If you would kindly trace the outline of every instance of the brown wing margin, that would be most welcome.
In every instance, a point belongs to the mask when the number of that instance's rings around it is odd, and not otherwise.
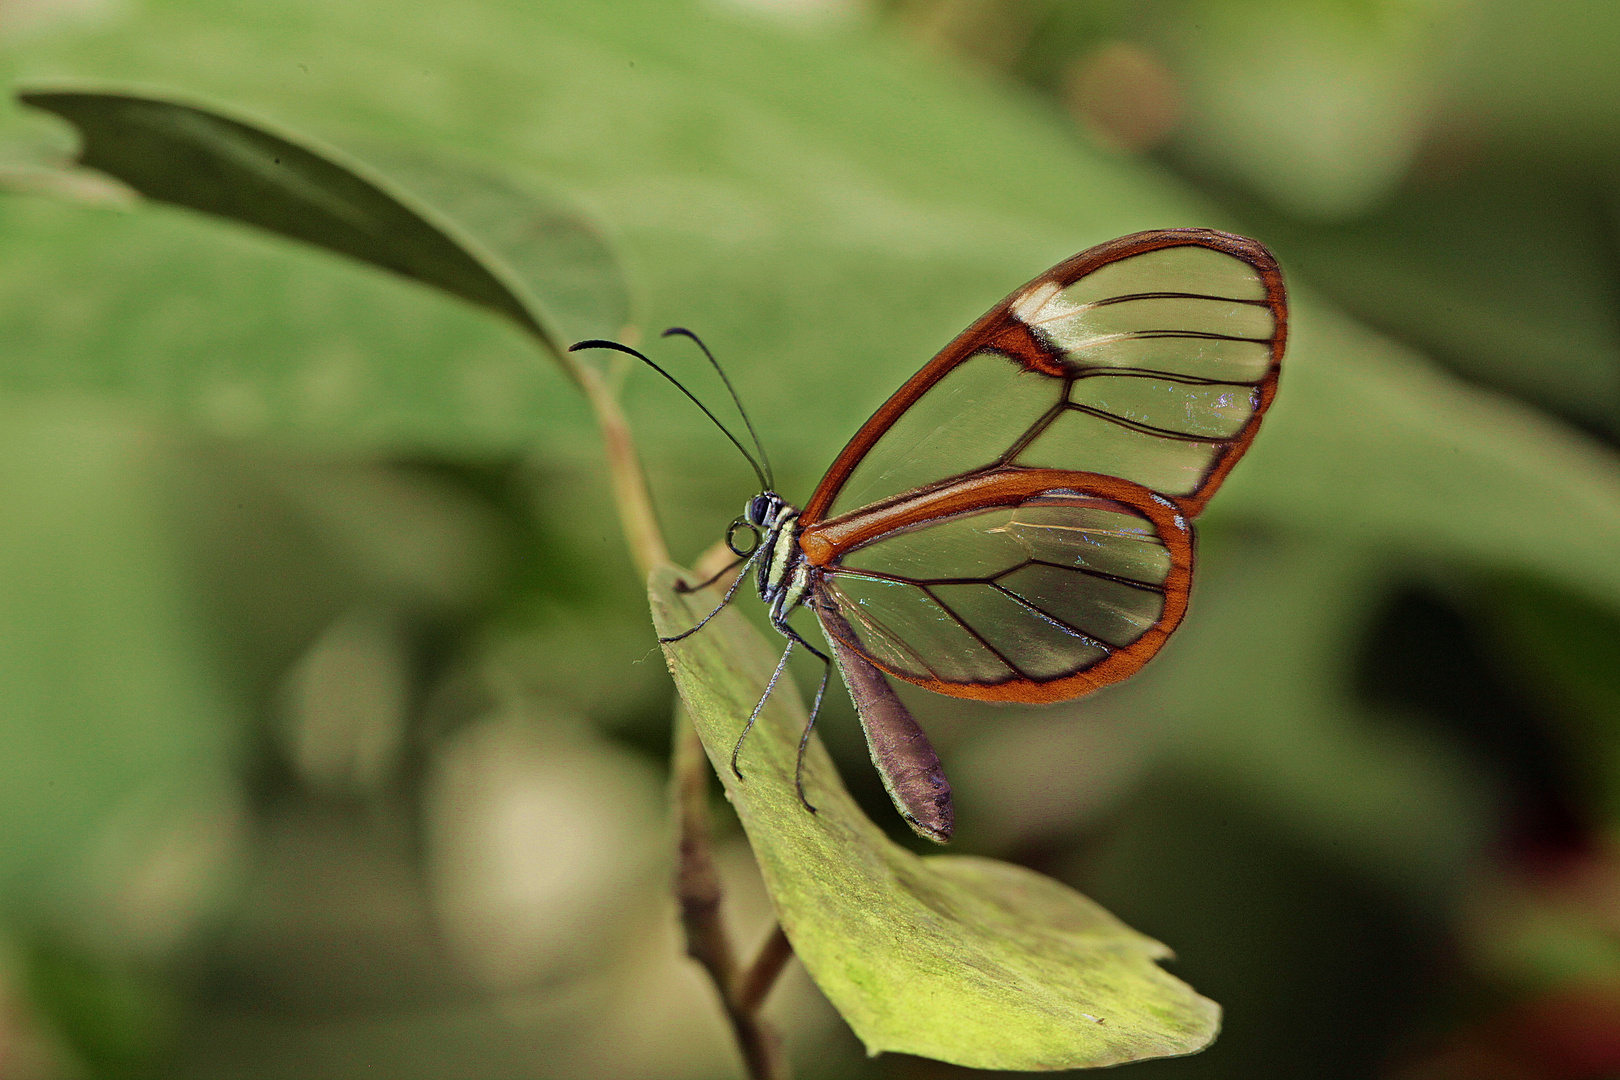
[[[1250,444],[1276,393],[1278,373],[1287,337],[1287,303],[1282,277],[1274,256],[1259,242],[1233,234],[1207,229],[1167,229],[1142,232],[1112,240],[1071,257],[1009,295],[955,339],[904,384],[869,419],[842,450],[806,504],[800,519],[807,527],[821,521],[857,465],[901,415],[954,368],[979,351],[989,348],[1015,358],[1029,370],[1060,377],[1064,372],[1061,355],[1010,313],[1015,300],[1037,285],[1054,282],[1065,288],[1108,264],[1137,255],[1169,247],[1196,246],[1218,251],[1251,265],[1261,277],[1275,322],[1269,371],[1256,387],[1258,403],[1247,422],[1214,457],[1196,490],[1187,495],[1167,496],[1188,519],[1197,516]]]
[[[1185,516],[1171,501],[1133,482],[1098,474],[1042,469],[1015,469],[981,473],[914,497],[886,504],[882,509],[848,516],[822,526],[807,528],[801,535],[801,546],[812,566],[834,566],[843,554],[886,534],[968,510],[1019,504],[1046,492],[1061,491],[1101,497],[1132,507],[1150,521],[1171,555],[1171,569],[1163,584],[1164,608],[1159,620],[1132,644],[1114,649],[1107,657],[1082,670],[1044,680],[1021,678],[993,684],[950,682],[895,670],[862,646],[841,618],[821,619],[827,633],[886,673],[944,695],[982,700],[1048,703],[1074,698],[1126,678],[1144,665],[1158,650],[1185,614],[1193,564],[1193,534]],[[833,601],[824,595],[814,599],[817,610]]]

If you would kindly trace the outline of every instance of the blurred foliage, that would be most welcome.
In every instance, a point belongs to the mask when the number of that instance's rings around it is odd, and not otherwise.
[[[789,683],[773,700],[750,760],[769,750],[774,774],[740,786],[725,765],[737,719],[757,700],[775,662],[741,615],[731,609],[675,653],[676,684],[744,826],[774,909],[799,961],[870,1051],[903,1050],[987,1068],[1051,1070],[1194,1052],[1214,1039],[1220,1010],[1154,964],[1170,953],[1063,885],[1011,864],[983,858],[919,858],[891,842],[856,809],[816,745],[808,779],[818,812],[805,813],[792,765],[807,718]],[[22,93],[23,103],[68,118],[82,138],[76,162],[127,183],[141,195],[313,244],[444,291],[511,319],[591,394],[602,375],[559,345],[559,332],[605,332],[624,324],[629,304],[611,252],[567,208],[446,163],[410,162],[404,174],[428,180],[413,192],[290,138],[194,105],[137,94],[61,90]],[[374,784],[385,773],[406,707],[395,620],[358,610],[334,623],[289,674],[287,702],[295,723],[290,755],[304,778],[316,787]],[[653,616],[662,636],[703,616],[674,590],[662,550],[645,550],[636,562],[654,564]],[[344,715],[347,739],[332,739],[321,715]],[[718,985],[731,986],[735,971],[710,972]],[[707,771],[700,771],[699,804],[706,805]],[[615,485],[641,481],[618,474]]]
[[[958,781],[961,849],[1015,860],[1070,881],[1182,956],[1174,971],[1226,1007],[1225,1034],[1204,1055],[1131,1068],[1190,1076],[1603,1077],[1620,1068],[1620,863],[1613,850],[1620,758],[1620,310],[1616,228],[1620,15],[1604,4],[1495,0],[904,0],[869,8],[830,2],[395,5],[215,0],[12,0],[0,5],[0,67],[10,84],[88,78],[159,86],[261,116],[354,153],[462,160],[583,208],[627,266],[641,327],[694,326],[729,364],[794,498],[898,380],[1008,289],[1083,246],[1139,228],[1203,224],[1251,233],[1278,251],[1303,302],[1275,413],[1203,528],[1199,585],[1186,627],[1142,677],[1093,700],[1034,713],[914,699]],[[0,1069],[17,1076],[710,1076],[736,1069],[705,987],[677,956],[662,883],[656,770],[670,696],[614,521],[586,409],[506,322],[332,256],[131,198],[120,186],[61,166],[72,140],[59,122],[14,108],[0,114],[0,491],[1,654]],[[706,547],[750,492],[746,466],[651,379],[631,379],[628,399],[677,556]],[[804,1076],[948,1077],[959,1072],[896,1054],[869,1061],[801,980],[772,1003]],[[845,704],[823,727],[854,793],[889,821]],[[741,857],[730,875],[754,934],[763,903]]]

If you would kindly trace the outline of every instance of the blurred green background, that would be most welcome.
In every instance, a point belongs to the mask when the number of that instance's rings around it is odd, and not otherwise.
[[[728,365],[772,453],[785,496],[801,502],[845,439],[906,375],[1002,295],[1073,251],[1136,229],[1200,224],[1256,235],[1280,256],[1299,306],[1279,398],[1260,440],[1201,522],[1200,571],[1188,623],[1141,677],[1090,700],[1034,711],[913,697],[959,788],[957,850],[1016,860],[1072,883],[1180,954],[1171,969],[1227,1009],[1222,1038],[1202,1056],[1127,1067],[1141,1077],[1603,1078],[1620,1075],[1620,88],[1620,7],[1577,0],[717,0],[596,3],[295,0],[0,0],[0,67],[6,86],[92,80],[208,100],[353,152],[446,154],[573,203],[624,260],[642,341],[675,322],[698,330]],[[0,107],[0,1078],[731,1077],[741,1074],[707,985],[679,952],[668,892],[662,788],[672,695],[609,498],[596,434],[574,388],[511,327],[423,288],[235,225],[133,200],[120,187],[62,167],[72,132],[8,101]],[[675,556],[695,559],[753,493],[749,469],[674,392],[638,371],[625,394]],[[770,1004],[801,1077],[946,1078],[966,1071],[894,1055],[871,1060],[797,971]],[[841,693],[820,730],[875,819],[896,826]],[[735,826],[725,823],[724,861],[739,940],[763,936],[769,910]],[[657,354],[716,401],[691,352],[656,343]]]

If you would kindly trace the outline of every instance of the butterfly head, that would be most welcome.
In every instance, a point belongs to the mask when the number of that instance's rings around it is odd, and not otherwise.
[[[778,522],[787,506],[787,502],[774,492],[766,491],[753,497],[745,507],[744,520],[757,528],[768,531]]]
[[[796,514],[796,510],[777,494],[768,490],[751,498],[745,507],[743,515],[733,522],[727,534],[727,542],[732,551],[740,557],[751,556],[763,537],[768,537],[784,523]],[[751,534],[752,542],[749,547],[743,548],[739,542],[738,535],[743,532]]]

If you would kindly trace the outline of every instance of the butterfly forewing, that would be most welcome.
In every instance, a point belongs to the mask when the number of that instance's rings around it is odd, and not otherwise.
[[[854,437],[805,506],[801,547],[821,575],[815,601],[828,633],[888,673],[943,693],[997,700],[1050,701],[1067,699],[1130,674],[1153,654],[1184,614],[1192,560],[1190,519],[1199,511],[1247,446],[1274,393],[1286,328],[1282,281],[1272,256],[1255,241],[1206,230],[1168,230],[1122,238],[1071,258],[1000,303],[905,384]]]
[[[898,417],[872,449],[864,456],[840,492],[829,517],[946,479],[982,470],[998,463],[1026,434],[1061,409],[1063,382],[1029,370],[1002,354],[979,351],[951,368],[925,395]]]
[[[1286,332],[1282,279],[1270,254],[1254,241],[1208,230],[1168,230],[1123,238],[1069,259],[1001,303],[907,382],[852,440],[806,506],[806,521],[839,517],[933,483],[998,468],[1027,467],[1097,472],[1129,480],[1174,499],[1185,512],[1197,513],[1246,445],[1273,393]]]

